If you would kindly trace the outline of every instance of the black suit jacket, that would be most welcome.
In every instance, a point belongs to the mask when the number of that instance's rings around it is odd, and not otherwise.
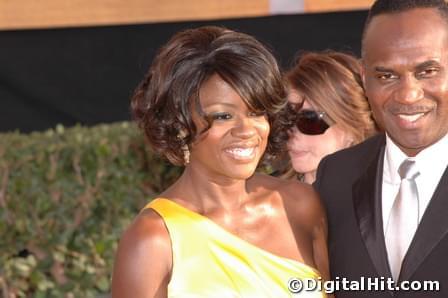
[[[391,274],[388,263],[383,230],[381,201],[382,185],[383,162],[385,146],[385,134],[380,134],[358,145],[325,157],[320,163],[317,174],[317,179],[314,186],[327,208],[329,231],[329,247],[330,269],[333,279],[338,277],[356,281],[363,277],[390,278]],[[433,297],[441,297],[448,298],[448,172],[446,169],[436,190],[422,218],[408,251],[403,261],[399,281],[421,281],[428,280],[439,281],[440,290],[431,292],[413,291],[406,292],[376,291],[367,292],[341,291],[336,293],[336,297],[416,297],[420,298]]]

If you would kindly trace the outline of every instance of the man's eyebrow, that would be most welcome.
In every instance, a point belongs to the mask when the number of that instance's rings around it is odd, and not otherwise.
[[[376,66],[375,68],[374,66],[374,70],[377,72],[393,72],[393,70],[385,67],[380,66]]]
[[[417,65],[416,68],[417,69],[427,68],[428,67],[440,65],[440,62],[436,60],[430,60],[426,61]]]
[[[433,66],[437,66],[440,65],[440,62],[432,59],[433,60],[428,60],[416,65],[415,68],[416,69],[421,69]],[[394,70],[392,69],[381,66],[376,66],[375,68],[374,66],[374,71],[379,72],[394,72]]]

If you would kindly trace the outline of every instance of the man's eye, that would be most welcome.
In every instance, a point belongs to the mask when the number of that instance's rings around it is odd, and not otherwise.
[[[427,68],[429,69],[424,69],[424,70],[417,73],[417,77],[430,77],[438,73],[438,68]]]
[[[391,73],[380,73],[382,74],[377,74],[377,78],[381,80],[389,80],[397,78],[397,76]]]
[[[229,113],[214,113],[209,116],[212,120],[227,120],[232,119],[232,115]]]
[[[248,116],[253,117],[263,117],[267,114],[266,111],[252,111],[248,113]]]

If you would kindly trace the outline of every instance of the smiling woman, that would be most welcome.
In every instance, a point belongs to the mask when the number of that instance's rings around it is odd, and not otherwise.
[[[177,181],[143,209],[121,239],[114,269],[112,293],[114,297],[290,297],[288,282],[291,278],[309,279],[328,278],[328,265],[326,241],[326,218],[319,199],[311,187],[296,181],[286,181],[254,172],[264,155],[275,156],[284,145],[287,138],[277,117],[286,103],[286,93],[276,61],[270,52],[252,36],[216,27],[203,27],[177,33],[160,51],[132,99],[132,109],[152,148],[164,156],[174,164],[184,166],[184,172]],[[324,297],[323,292],[304,292],[304,297]]]
[[[203,83],[199,93],[200,103],[208,121],[203,125],[199,117],[194,118],[195,125],[201,130],[206,129],[205,125],[211,125],[207,132],[200,135],[197,141],[191,145],[191,159],[197,161],[201,168],[201,172],[205,172],[208,168],[213,169],[213,173],[220,175],[225,174],[230,177],[245,179],[249,178],[254,172],[266,148],[269,132],[269,123],[265,111],[255,111],[246,104],[232,87],[216,73]]]

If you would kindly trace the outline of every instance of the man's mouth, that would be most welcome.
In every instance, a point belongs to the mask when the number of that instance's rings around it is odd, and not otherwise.
[[[415,122],[417,121],[427,113],[421,112],[421,113],[411,114],[397,114],[398,117],[406,121],[411,122]]]

